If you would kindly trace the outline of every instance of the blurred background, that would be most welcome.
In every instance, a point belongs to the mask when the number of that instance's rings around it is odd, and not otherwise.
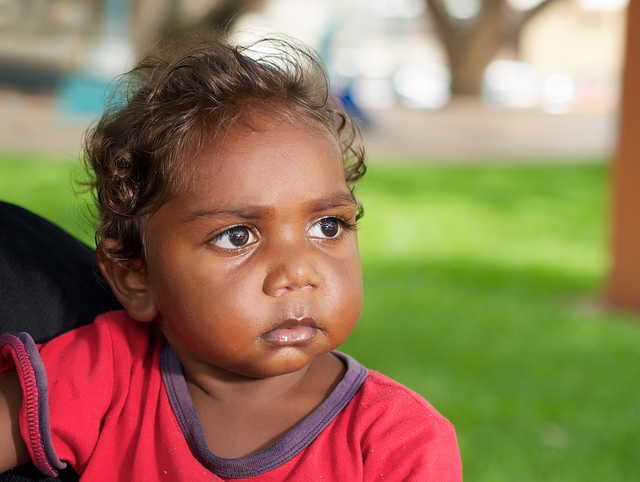
[[[1,0],[0,5],[0,144],[6,149],[29,147],[76,149],[86,122],[100,114],[106,85],[116,75],[131,67],[158,38],[174,28],[214,28],[229,24],[241,43],[260,35],[282,31],[305,42],[320,52],[331,74],[335,91],[364,125],[371,156],[494,159],[558,154],[565,157],[606,156],[613,148],[625,33],[625,0],[165,0]]]
[[[623,0],[0,0],[0,200],[19,204],[59,224],[88,244],[93,241],[78,183],[85,178],[79,163],[83,131],[99,117],[110,81],[136,63],[163,34],[177,28],[209,29],[228,28],[240,43],[282,31],[315,47],[328,67],[334,92],[360,124],[371,166],[357,191],[367,212],[359,227],[365,284],[365,304],[361,322],[342,350],[421,393],[457,427],[466,481],[629,481],[638,479],[640,394],[635,367],[640,339],[640,320],[633,310],[614,309],[605,295],[614,263],[613,208],[616,190],[612,167],[619,147],[628,4]],[[631,224],[640,227],[634,207]]]

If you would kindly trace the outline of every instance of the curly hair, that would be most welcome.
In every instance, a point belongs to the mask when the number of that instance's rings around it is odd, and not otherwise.
[[[331,101],[328,78],[321,61],[313,51],[286,39],[265,39],[247,47],[233,46],[216,38],[174,42],[141,61],[137,67],[122,77],[101,119],[85,136],[84,160],[97,209],[96,244],[102,255],[117,262],[144,256],[144,229],[147,218],[184,188],[189,180],[183,154],[198,148],[236,123],[261,112],[276,114],[326,129],[335,136],[342,148],[346,182],[352,191],[365,172],[364,153],[358,129],[340,105]],[[118,243],[102,243],[107,238],[115,239]],[[358,219],[364,213],[358,201]]]

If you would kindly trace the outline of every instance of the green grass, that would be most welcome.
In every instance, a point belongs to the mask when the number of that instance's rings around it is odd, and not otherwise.
[[[467,482],[637,480],[637,455],[640,451],[640,391],[636,365],[640,348],[640,318],[601,310],[599,300],[607,269],[608,172],[604,165],[557,165],[528,166],[373,166],[357,192],[367,211],[359,226],[365,285],[365,304],[360,324],[343,349],[371,368],[383,372],[421,393],[456,425]],[[78,208],[73,207],[68,175],[74,163],[0,159],[0,198],[29,207],[77,234],[83,232],[72,225]]]
[[[4,155],[0,155],[0,200],[21,206],[55,223],[67,231],[89,244],[93,244],[93,235],[86,212],[88,196],[75,193],[84,190],[78,181],[85,179],[84,170],[79,160],[66,156],[54,156]]]

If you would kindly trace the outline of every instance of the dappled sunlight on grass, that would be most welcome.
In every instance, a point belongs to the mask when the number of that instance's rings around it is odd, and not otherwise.
[[[361,221],[360,232],[363,257],[380,260],[418,259],[433,260],[483,261],[501,266],[549,268],[598,276],[603,272],[606,261],[604,221],[604,170],[603,166],[563,167],[448,167],[419,169],[373,166],[370,178],[365,178],[358,192],[364,202],[366,215]]]

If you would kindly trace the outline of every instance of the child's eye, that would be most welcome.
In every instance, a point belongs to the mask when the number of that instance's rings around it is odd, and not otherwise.
[[[249,228],[245,226],[236,226],[220,234],[213,239],[212,244],[223,249],[237,249],[246,246],[255,242],[255,236]]]
[[[310,237],[321,238],[334,238],[338,236],[342,231],[343,227],[341,221],[336,218],[328,217],[318,221],[310,228],[309,233]]]

